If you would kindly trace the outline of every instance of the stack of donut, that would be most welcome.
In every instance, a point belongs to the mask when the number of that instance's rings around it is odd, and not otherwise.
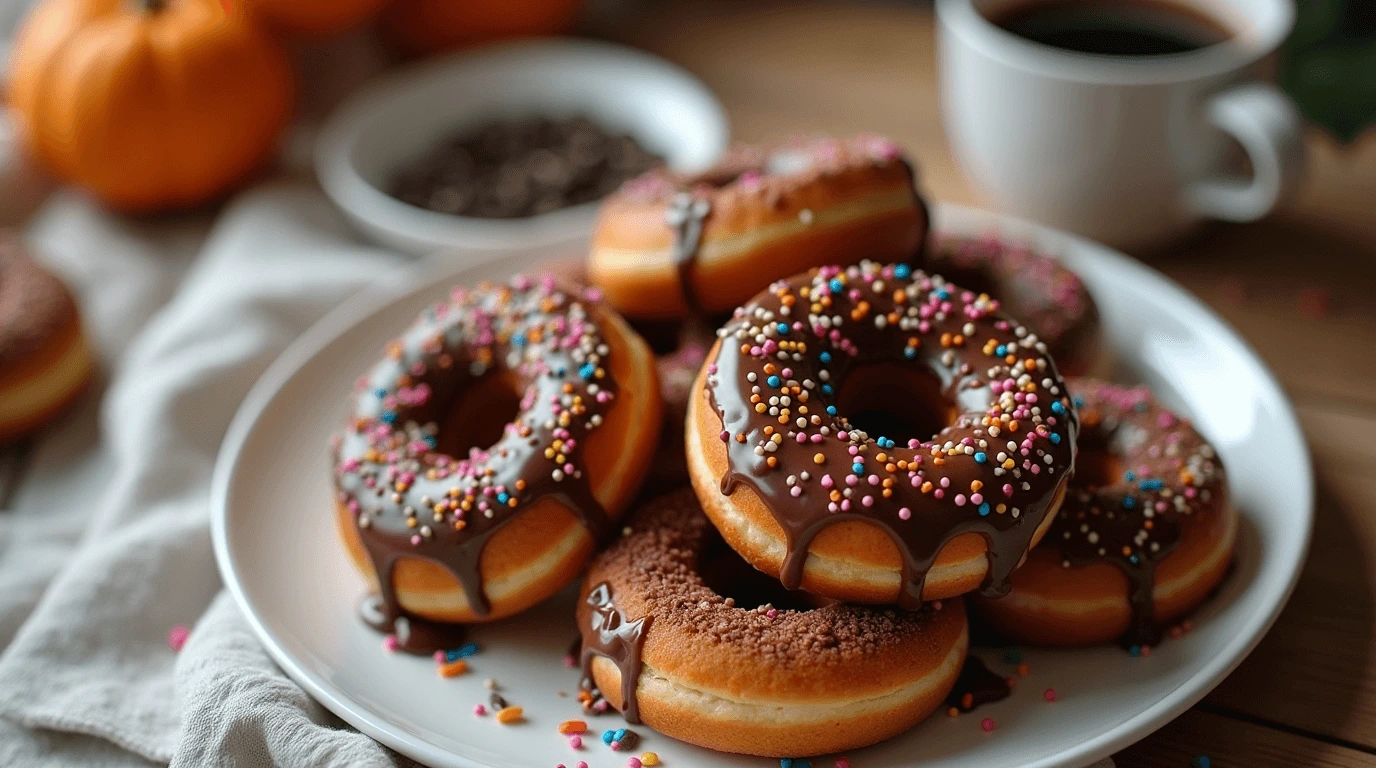
[[[359,382],[352,420],[334,442],[337,521],[348,550],[373,587],[362,614],[398,648],[427,654],[456,642],[455,625],[506,617],[548,597],[585,570],[577,609],[585,684],[629,719],[701,747],[762,756],[817,754],[861,747],[905,731],[946,700],[963,672],[969,644],[967,601],[996,628],[1020,642],[1069,646],[1120,640],[1141,646],[1201,603],[1227,571],[1236,529],[1222,467],[1209,444],[1144,390],[1062,377],[1058,359],[1082,374],[1097,360],[1097,313],[1081,281],[1049,257],[991,240],[932,239],[910,166],[888,140],[865,136],[734,148],[720,167],[690,178],[659,171],[629,183],[604,204],[587,264],[465,291],[425,311]]]

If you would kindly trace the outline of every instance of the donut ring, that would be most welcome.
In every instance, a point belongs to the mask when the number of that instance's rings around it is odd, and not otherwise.
[[[83,332],[75,301],[67,287],[33,260],[15,235],[2,235],[0,239],[0,441],[6,441],[27,435],[55,418],[83,392],[93,377],[95,362]]]
[[[1206,600],[1228,572],[1239,520],[1229,501],[1225,472],[1213,448],[1188,423],[1157,403],[1145,387],[1126,388],[1100,381],[1079,379],[1069,381],[1081,417],[1080,458],[1069,494],[1044,542],[1012,576],[1012,590],[999,600],[979,600],[977,605],[997,629],[1022,642],[1050,646],[1077,646],[1121,640],[1125,645],[1154,645],[1161,638],[1162,628],[1192,611]]]
[[[582,666],[606,700],[636,721],[677,739],[719,751],[776,757],[834,752],[868,745],[901,733],[929,715],[944,699],[958,677],[969,645],[963,604],[958,599],[912,611],[838,604],[795,610],[758,600],[722,596],[708,578],[718,564],[723,569],[718,580],[739,590],[742,572],[767,583],[723,546],[688,488],[644,505],[628,518],[629,532],[594,560],[582,587],[577,616],[583,641]],[[789,597],[772,581],[773,592]]]
[[[1086,375],[1092,369],[1100,351],[1099,310],[1080,278],[1057,260],[1025,246],[1001,241],[998,237],[967,238],[936,236],[922,268],[942,275],[952,282],[978,292],[986,292],[999,299],[1005,311],[1023,322],[1043,340],[1062,374],[1066,376]]]
[[[702,174],[684,177],[661,169],[629,182],[602,203],[588,261],[591,280],[625,316],[640,319],[667,319],[729,312],[773,280],[857,255],[886,260],[908,259],[920,249],[930,221],[925,206],[915,192],[913,172],[897,146],[886,139],[865,134],[848,140],[829,138],[797,138],[775,146],[734,146],[717,166]]]
[[[848,268],[828,267],[776,283],[743,307],[723,329],[700,377],[701,392],[690,401],[687,444],[691,479],[706,511],[731,546],[757,568],[780,578],[784,585],[840,600],[913,606],[981,588],[993,595],[1006,590],[1008,576],[1046,529],[1064,494],[1074,457],[1076,418],[1063,382],[1038,337],[998,311],[998,303],[901,264],[884,266],[866,261]],[[937,427],[917,428],[906,444],[865,432],[848,420],[858,402],[878,410],[887,423],[914,410],[932,410]]]
[[[450,300],[425,311],[413,327],[387,348],[387,357],[360,381],[353,421],[335,443],[338,526],[351,556],[378,595],[366,617],[387,630],[401,614],[439,622],[481,622],[511,615],[549,596],[577,575],[603,535],[633,497],[647,469],[658,435],[662,408],[652,356],[645,344],[606,304],[553,280],[518,277],[506,285],[485,284],[472,291],[456,287]],[[516,418],[503,426],[497,417],[515,401]],[[462,449],[475,439],[487,448]]]

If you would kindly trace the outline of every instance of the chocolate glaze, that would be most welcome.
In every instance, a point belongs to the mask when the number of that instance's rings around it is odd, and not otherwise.
[[[31,256],[19,236],[0,230],[0,379],[17,369],[22,369],[42,359],[59,342],[65,342],[78,326],[77,309],[71,293],[59,279],[41,267]]]
[[[480,574],[481,553],[488,540],[538,499],[554,498],[573,511],[598,540],[604,539],[611,526],[582,469],[580,446],[599,424],[618,387],[603,368],[608,351],[597,325],[602,306],[556,284],[555,279],[515,277],[508,285],[485,285],[472,292],[457,287],[449,300],[427,310],[406,334],[388,346],[386,358],[361,380],[353,422],[336,441],[335,480],[339,503],[349,509],[382,591],[365,612],[369,625],[401,634],[398,622],[403,616],[391,578],[398,561],[409,557],[439,564],[456,578],[475,614],[490,613]],[[438,452],[439,424],[477,381],[495,375],[513,376],[522,390],[519,414],[490,449],[471,449],[467,457],[457,458]],[[412,617],[407,624],[416,651],[442,632]]]
[[[992,672],[981,659],[972,655],[966,658],[961,671],[953,688],[945,700],[948,707],[967,713],[980,706],[1006,699],[1011,693],[1011,687],[1007,679]]]
[[[610,659],[617,667],[620,673],[623,715],[629,723],[640,723],[636,692],[642,667],[641,657],[645,635],[654,617],[648,615],[630,622],[615,608],[610,584],[604,582],[593,588],[584,601],[592,608],[589,617],[589,625],[583,633],[580,660],[584,687],[591,688],[593,684],[591,665],[594,655]]]
[[[397,650],[420,655],[430,655],[436,651],[456,648],[463,643],[468,633],[464,625],[433,622],[399,613],[390,613],[381,594],[367,594],[360,601],[358,610],[359,616],[367,625],[380,632],[392,634],[395,638]]]
[[[1000,300],[1004,309],[1035,331],[1048,346],[1048,351],[1063,371],[1086,370],[1098,346],[1099,324],[1098,309],[1080,278],[1056,260],[1022,245],[1003,241],[993,236],[979,238],[937,237],[921,263],[923,270],[941,274],[952,282],[972,290],[986,292]]]
[[[706,377],[709,399],[722,424],[728,467],[720,489],[729,496],[741,481],[754,488],[786,534],[786,552],[779,576],[786,588],[799,588],[810,542],[824,527],[845,519],[876,523],[894,542],[904,561],[900,605],[919,606],[927,573],[944,545],[964,533],[975,532],[987,541],[989,566],[982,592],[997,597],[1009,590],[1008,577],[1030,546],[1035,531],[1060,494],[1073,466],[1077,422],[1063,383],[1037,337],[998,311],[998,301],[971,293],[905,266],[864,262],[848,268],[826,267],[776,283],[741,309],[718,334],[722,341]],[[849,372],[880,363],[911,366],[936,378],[943,399],[961,415],[932,439],[899,445],[856,429],[834,407]]]
[[[695,196],[688,192],[679,192],[674,197],[665,213],[665,222],[674,230],[671,254],[679,284],[686,304],[693,315],[700,316],[705,314],[693,287],[693,273],[699,249],[704,223],[712,208],[708,199]]]
[[[1219,509],[1227,504],[1227,482],[1223,467],[1212,447],[1185,421],[1157,403],[1146,387],[1127,388],[1088,379],[1072,379],[1069,386],[1083,425],[1079,444],[1085,458],[1109,457],[1117,474],[1102,479],[1084,472],[1073,480],[1067,497],[1044,542],[1060,553],[1067,568],[1107,561],[1120,569],[1129,580],[1133,619],[1128,633],[1121,641],[1124,646],[1157,644],[1165,628],[1155,621],[1153,592],[1156,565],[1178,547],[1183,519],[1207,509]]]

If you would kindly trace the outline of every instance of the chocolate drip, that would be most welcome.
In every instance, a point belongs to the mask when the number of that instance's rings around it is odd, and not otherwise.
[[[1159,405],[1144,386],[1131,389],[1089,380],[1072,380],[1070,386],[1084,426],[1080,442],[1085,469],[1072,481],[1072,487],[1046,538],[1047,545],[1059,552],[1066,567],[1077,567],[1099,562],[1110,562],[1128,578],[1132,621],[1120,643],[1125,646],[1153,645],[1160,641],[1165,629],[1154,617],[1155,567],[1179,546],[1183,519],[1207,509],[1218,509],[1227,504],[1226,476],[1213,448],[1184,420]]]
[[[650,615],[630,622],[614,607],[610,584],[603,582],[590,592],[585,601],[593,610],[590,615],[590,633],[584,632],[580,661],[584,686],[592,687],[592,660],[595,655],[607,658],[616,665],[620,673],[623,715],[628,722],[635,724],[640,722],[636,692],[642,667],[641,655],[645,636],[653,619]]]
[[[336,442],[338,502],[349,510],[381,590],[369,612],[371,626],[400,635],[403,619],[413,637],[439,635],[427,623],[403,615],[391,576],[402,558],[427,561],[443,567],[459,583],[473,612],[483,617],[491,613],[480,573],[482,550],[494,535],[539,499],[554,499],[571,509],[597,540],[605,540],[612,526],[583,473],[578,448],[602,419],[603,405],[612,401],[618,388],[603,368],[608,350],[596,328],[600,305],[582,303],[574,293],[558,289],[552,279],[515,278],[510,286],[489,286],[475,293],[458,290],[451,301],[428,310],[408,333],[388,347],[388,357],[363,381],[353,424]],[[459,460],[440,452],[440,422],[449,417],[452,405],[488,376],[511,377],[523,391],[519,415],[491,448],[473,450]]]
[[[402,651],[419,655],[429,655],[439,651],[457,648],[464,642],[467,632],[465,625],[432,622],[405,614],[383,594],[366,594],[359,603],[359,616],[367,625],[380,632],[393,635],[396,640],[396,649]]]
[[[967,713],[982,705],[996,702],[1007,698],[1011,693],[1011,688],[1007,679],[996,674],[989,669],[982,660],[974,656],[967,656],[953,688],[945,700],[948,707]]]
[[[785,533],[787,550],[779,575],[786,589],[800,588],[809,545],[822,528],[850,519],[877,524],[897,546],[903,561],[899,604],[910,609],[920,604],[927,573],[946,543],[968,532],[982,536],[987,545],[988,568],[982,591],[996,597],[1009,591],[1009,577],[1029,548],[1038,527],[1061,497],[1073,463],[1076,423],[1064,386],[1036,337],[995,311],[998,303],[898,265],[885,267],[865,262],[845,270],[829,268],[790,279],[751,301],[720,333],[722,341],[706,382],[711,404],[721,421],[728,462],[720,489],[729,496],[742,481],[755,490]],[[913,366],[937,378],[942,398],[961,416],[934,438],[903,445],[857,431],[833,405],[850,371],[874,364]],[[1020,372],[1030,359],[1038,366],[1034,380]],[[1021,378],[1015,399],[1008,387]]]
[[[691,315],[703,318],[706,314],[693,287],[693,270],[696,264],[704,223],[711,210],[711,204],[707,199],[695,197],[688,191],[675,194],[665,214],[665,221],[673,229],[673,240],[671,254],[682,293]]]

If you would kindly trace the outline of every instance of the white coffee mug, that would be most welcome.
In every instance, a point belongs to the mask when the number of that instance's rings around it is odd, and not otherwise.
[[[1289,98],[1262,78],[1263,63],[1277,50],[1294,23],[1293,0],[1171,0],[1209,15],[1234,32],[1228,40],[1189,52],[1164,56],[1090,55],[1037,43],[999,27],[989,19],[1038,0],[937,0],[941,108],[947,136],[964,171],[989,202],[1003,211],[1071,230],[1126,249],[1147,249],[1173,239],[1203,219],[1250,221],[1264,216],[1299,179],[1303,166],[1302,122]],[[1250,158],[1251,178],[1240,178],[1229,160],[1232,137]]]

